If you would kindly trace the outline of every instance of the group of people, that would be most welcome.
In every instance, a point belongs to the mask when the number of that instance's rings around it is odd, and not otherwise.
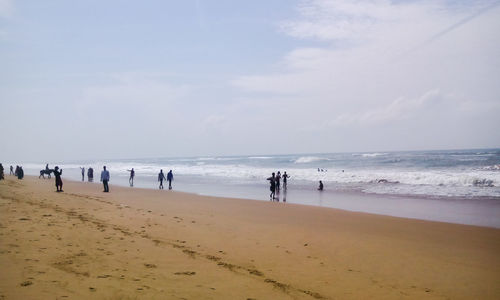
[[[283,188],[286,194],[287,183],[287,179],[291,177],[285,171],[282,176],[279,170],[277,173],[272,172],[272,176],[267,178],[267,179],[270,183],[270,200],[273,201],[276,199],[276,195],[279,194],[281,186],[280,185],[281,179],[283,182]],[[319,191],[323,191],[324,187],[323,183],[320,179],[318,189]]]
[[[87,174],[88,182],[93,182],[93,168],[91,167],[90,166],[87,170]],[[85,169],[84,167],[80,167],[81,171],[82,179],[82,181],[84,181],[85,173]]]
[[[266,179],[270,181],[270,192],[271,190],[270,199],[274,201],[276,193],[279,193],[281,186],[281,178],[283,181],[283,187],[286,191],[287,185],[287,179],[291,177],[285,171],[282,176],[279,170],[276,174],[273,172],[271,177],[270,177]]]
[[[16,166],[15,171],[12,165],[10,167],[10,175],[16,176],[19,179],[23,179],[24,177],[24,171],[22,167],[17,165]],[[2,167],[0,163],[0,179],[4,179],[4,170],[3,165]]]
[[[158,181],[160,182],[159,189],[163,189],[163,182],[164,180],[168,181],[168,187],[170,191],[172,188],[173,174],[171,169],[166,176],[161,169],[158,175]],[[103,182],[104,192],[109,192],[109,184],[110,176],[109,172],[104,165],[101,175],[101,182]],[[55,167],[55,169],[51,170],[56,176],[56,183],[57,191],[60,192],[62,191],[62,181],[60,177],[62,173],[62,169],[58,171],[58,167]],[[134,168],[132,168],[127,172],[130,172],[129,183],[131,187],[133,187],[135,174]],[[93,168],[89,167],[87,170],[87,177],[89,182],[93,182]],[[80,167],[82,177],[82,181],[85,181],[85,167]],[[48,169],[48,163],[45,168]],[[57,175],[56,170],[58,173]]]

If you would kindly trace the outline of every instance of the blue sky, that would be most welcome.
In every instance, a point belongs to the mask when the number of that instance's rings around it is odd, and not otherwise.
[[[30,1],[0,0],[0,125],[3,129],[0,156],[8,160],[42,160],[209,155],[267,154],[314,152],[373,151],[500,147],[500,86],[500,1],[328,1]]]

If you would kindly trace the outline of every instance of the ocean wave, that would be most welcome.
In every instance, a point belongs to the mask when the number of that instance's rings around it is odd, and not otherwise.
[[[320,157],[310,156],[302,156],[304,157],[300,157],[295,160],[294,159],[294,163],[298,164],[309,163],[319,161],[328,160],[328,159]]]
[[[359,155],[362,157],[366,157],[368,158],[375,157],[388,155],[388,153],[364,153]]]

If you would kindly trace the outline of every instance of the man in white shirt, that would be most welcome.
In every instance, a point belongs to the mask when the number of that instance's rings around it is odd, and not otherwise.
[[[103,183],[104,188],[104,192],[109,192],[109,189],[108,182],[110,178],[109,170],[108,172],[106,169],[106,165],[105,167],[104,165],[103,170],[101,173],[101,180]]]

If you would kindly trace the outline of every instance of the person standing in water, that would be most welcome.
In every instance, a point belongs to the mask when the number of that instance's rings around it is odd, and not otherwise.
[[[81,171],[82,179],[83,182],[84,180],[85,172],[85,168],[84,167],[80,167]]]
[[[275,198],[275,191],[276,187],[275,180],[275,173],[273,172],[271,177],[270,177],[266,179],[270,181],[270,191],[271,191],[270,195],[270,199],[272,202]]]
[[[320,191],[323,191],[324,186],[323,185],[322,181],[320,179],[319,184],[318,190]]]
[[[166,180],[165,174],[163,172],[161,168],[159,175],[158,173],[158,181],[160,182],[159,187],[159,189],[163,189],[164,188],[163,185],[163,180]]]
[[[91,167],[89,167],[87,171],[88,182],[93,182],[93,168]]]
[[[63,184],[61,177],[62,173],[62,168],[59,172],[59,168],[57,165],[52,172],[54,173],[55,177],[55,183],[57,191],[58,192],[63,192],[62,188]]]
[[[169,190],[173,189],[172,188],[172,185],[171,184],[173,180],[173,175],[172,170],[169,170],[168,174],[167,175],[167,180],[169,183]]]
[[[280,185],[281,175],[280,171],[278,171],[275,178],[276,184],[276,190],[279,194],[280,189]]]
[[[14,170],[12,165],[10,165],[10,175],[14,175]]]
[[[130,169],[132,170],[126,170],[130,172],[130,176],[129,181],[130,186],[133,187],[133,182],[135,174],[134,168]]]
[[[283,179],[283,188],[286,189],[287,187],[287,178],[291,178],[290,177],[286,172],[287,171],[285,171],[282,177]]]
[[[103,183],[104,191],[102,192],[109,192],[109,187],[108,183],[110,179],[110,176],[109,171],[106,170],[106,165],[105,167],[104,165],[103,170],[101,173],[101,180]]]

